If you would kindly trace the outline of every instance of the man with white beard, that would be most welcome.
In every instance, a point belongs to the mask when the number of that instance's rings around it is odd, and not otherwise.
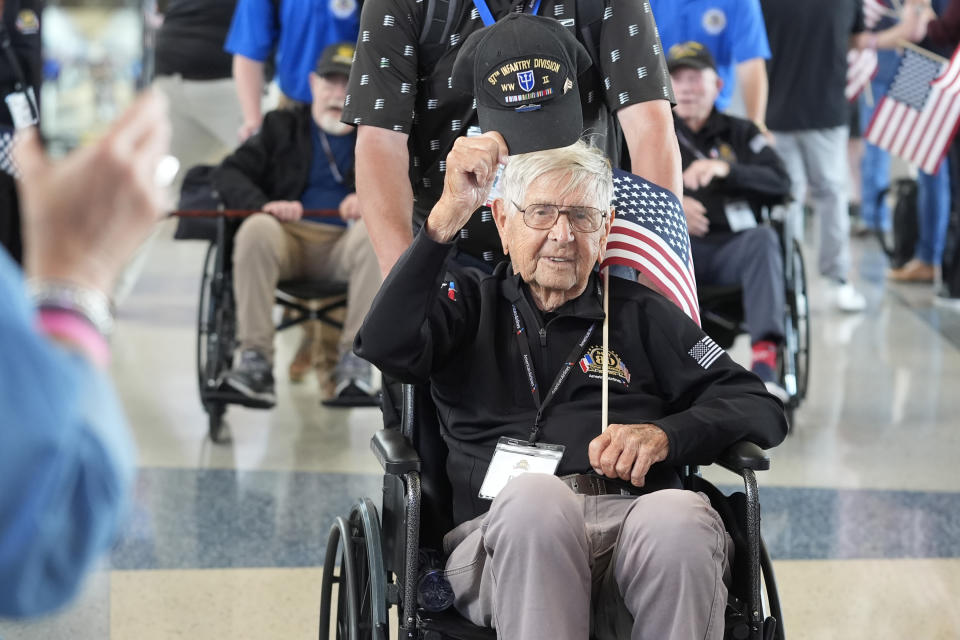
[[[372,367],[351,352],[353,340],[381,282],[379,268],[362,220],[353,183],[355,128],[340,122],[355,45],[345,42],[327,46],[309,77],[313,104],[292,110],[277,110],[266,115],[261,130],[225,159],[214,173],[214,184],[227,208],[260,210],[242,223],[233,243],[233,280],[237,305],[237,335],[240,347],[240,361],[224,376],[224,384],[270,407],[275,403],[273,369],[274,327],[271,314],[275,287],[280,280],[302,277],[348,283],[348,307],[339,346],[339,361],[333,372],[334,393],[341,399],[372,397]],[[337,215],[310,215],[318,210],[336,211]]]

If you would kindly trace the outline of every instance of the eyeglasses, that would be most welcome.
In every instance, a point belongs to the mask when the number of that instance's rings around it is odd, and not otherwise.
[[[593,207],[581,206],[561,207],[553,204],[531,204],[524,208],[513,202],[512,204],[522,213],[525,224],[532,229],[545,230],[552,228],[561,214],[566,215],[569,223],[574,230],[583,233],[590,233],[598,230],[607,216],[607,212]]]

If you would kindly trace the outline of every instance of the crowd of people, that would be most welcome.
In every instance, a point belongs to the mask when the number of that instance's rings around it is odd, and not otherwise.
[[[346,283],[347,307],[343,331],[332,341],[335,365],[321,377],[328,396],[375,396],[374,365],[382,372],[384,422],[399,423],[398,382],[427,383],[444,422],[457,526],[446,541],[458,610],[478,625],[496,627],[501,637],[586,637],[593,598],[611,598],[609,627],[655,637],[721,637],[729,540],[709,503],[677,490],[677,467],[706,461],[740,438],[768,447],[783,441],[784,248],[763,211],[780,206],[793,237],[802,238],[809,218],[816,224],[817,269],[840,313],[862,313],[869,303],[854,282],[847,152],[852,110],[864,129],[898,76],[900,52],[914,43],[948,58],[960,42],[960,0],[876,0],[880,17],[865,11],[861,0],[602,0],[459,0],[443,21],[425,19],[431,0],[387,0],[303,2],[292,0],[169,0],[161,2],[155,85],[101,139],[56,163],[45,157],[36,131],[6,118],[0,133],[20,140],[2,188],[0,284],[9,303],[0,314],[0,413],[0,523],[0,615],[28,616],[60,606],[116,533],[128,496],[135,455],[107,376],[112,294],[124,266],[171,201],[154,179],[157,165],[168,149],[182,165],[214,164],[213,183],[225,207],[252,211],[235,234],[232,257],[239,349],[221,384],[268,407],[276,404],[272,305],[277,282],[298,276]],[[660,291],[650,271],[617,266],[610,290],[603,293],[597,272],[616,213],[612,167],[623,169],[683,210],[697,286],[739,285],[751,348],[749,368],[740,367]],[[887,273],[891,282],[927,284],[939,304],[960,310],[960,146],[956,142],[933,174],[918,172],[916,255]],[[620,496],[621,485],[595,484],[595,495],[579,496],[563,478],[520,476],[494,492],[484,488],[505,438],[560,447],[556,476],[589,474],[633,484],[638,496]],[[608,422],[595,431],[603,393],[596,377],[571,372],[603,319],[602,296],[612,295],[611,345],[620,363]],[[890,154],[868,143],[862,161],[858,228],[890,232]],[[0,68],[0,83],[8,94],[36,82],[39,42],[25,18],[28,2],[5,2],[3,30],[15,34],[17,70]],[[878,70],[856,106],[846,96],[848,52],[878,49]],[[621,533],[616,545],[599,548],[576,532],[591,526]],[[667,563],[685,567],[681,576],[652,585],[647,579]],[[545,620],[526,615],[516,602],[564,613]],[[311,364],[319,338],[309,335],[301,350]],[[517,570],[530,557],[552,572]],[[264,91],[273,78],[281,94],[272,103]]]

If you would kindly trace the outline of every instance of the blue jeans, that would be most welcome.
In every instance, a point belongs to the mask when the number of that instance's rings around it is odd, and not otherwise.
[[[864,140],[864,153],[861,163],[861,218],[867,228],[889,230],[891,223],[889,209],[881,195],[889,188],[890,158],[888,152]],[[859,109],[861,133],[865,134],[877,105],[885,94],[894,78],[899,65],[899,57],[894,51],[879,51],[878,56],[878,70],[870,85],[874,104],[868,106],[865,92],[859,97]]]
[[[942,259],[948,222],[950,213],[950,183],[949,160],[945,159],[935,175],[918,172],[918,199],[917,203],[918,225],[918,238],[915,248],[915,258],[932,265],[939,265]]]

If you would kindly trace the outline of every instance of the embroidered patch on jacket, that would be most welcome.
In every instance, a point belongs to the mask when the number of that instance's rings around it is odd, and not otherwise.
[[[603,350],[602,346],[591,346],[578,363],[582,371],[590,377],[596,379],[602,379],[603,371]],[[609,353],[608,366],[608,373],[609,379],[625,385],[629,384],[631,379],[631,375],[626,365],[617,353],[611,350]]]
[[[720,347],[708,336],[704,336],[701,340],[696,343],[688,352],[690,356],[694,358],[700,366],[707,370],[725,351]]]
[[[448,299],[455,302],[456,300],[456,289],[455,282],[451,280],[452,281],[445,282],[441,285],[441,289],[446,289]]]

